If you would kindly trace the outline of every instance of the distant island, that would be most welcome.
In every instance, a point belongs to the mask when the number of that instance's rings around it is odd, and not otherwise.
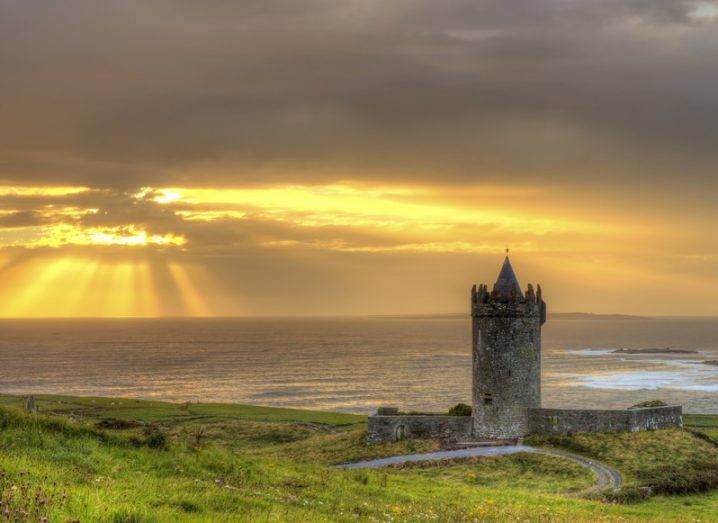
[[[577,312],[569,312],[565,313],[548,313],[548,319],[563,320],[639,320],[648,318],[640,316],[620,314],[604,314]],[[468,318],[468,313],[462,312],[460,313],[446,313],[424,314],[406,314],[384,315],[370,315],[369,318],[380,319],[411,319],[432,320],[451,319]]]
[[[566,313],[548,313],[548,319],[575,320],[636,320],[649,319],[642,316],[619,314],[602,314],[578,312],[570,312]]]

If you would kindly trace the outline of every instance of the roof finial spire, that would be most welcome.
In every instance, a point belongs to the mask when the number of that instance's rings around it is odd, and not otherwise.
[[[505,250],[505,251],[508,256],[509,252],[509,250],[508,246]]]
[[[509,248],[506,248],[507,255],[505,259],[497,280],[494,286],[494,291],[498,293],[500,297],[503,301],[509,301],[512,294],[520,300],[523,299],[523,295],[520,289],[520,286],[512,267],[508,255]]]

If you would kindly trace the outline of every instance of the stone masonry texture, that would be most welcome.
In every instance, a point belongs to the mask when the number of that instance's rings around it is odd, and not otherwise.
[[[540,295],[536,296],[530,286],[524,298],[517,293],[506,301],[494,293],[489,294],[483,285],[473,290],[471,303],[473,352],[472,364],[473,386],[472,402],[473,414],[473,433],[478,438],[517,438],[527,433],[528,423],[526,409],[541,407],[541,326],[545,317],[545,305]]]
[[[368,443],[373,444],[399,441],[403,439],[413,439],[436,438],[446,440],[468,439],[471,435],[472,421],[471,416],[386,416],[374,415],[368,417]]]
[[[528,409],[528,433],[537,435],[554,434],[562,435],[586,432],[632,432],[682,426],[682,406],[667,406],[621,410],[583,410],[561,409]]]

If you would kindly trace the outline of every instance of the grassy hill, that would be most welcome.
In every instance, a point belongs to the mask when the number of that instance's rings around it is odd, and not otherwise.
[[[406,442],[369,447],[365,444],[366,420],[364,416],[238,405],[169,403],[121,399],[36,396],[40,414],[22,413],[23,397],[4,396],[0,398],[0,495],[4,510],[28,512],[28,516],[14,521],[41,521],[42,516],[56,522],[249,521],[333,521],[439,521],[443,522],[504,521],[676,521],[718,521],[718,494],[710,480],[718,463],[718,447],[688,431],[672,430],[635,434],[597,434],[558,438],[534,438],[531,444],[557,446],[600,459],[622,471],[634,491],[650,485],[656,495],[636,503],[619,504],[570,496],[590,486],[594,480],[589,471],[559,458],[525,454],[375,470],[349,471],[333,469],[330,465],[372,457],[435,450],[437,441]],[[714,435],[718,427],[718,416],[692,416],[687,419],[692,428]],[[620,499],[636,501],[636,496],[627,495]]]

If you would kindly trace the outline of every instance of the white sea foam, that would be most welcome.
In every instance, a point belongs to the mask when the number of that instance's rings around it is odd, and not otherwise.
[[[589,356],[602,356],[614,354],[614,349],[584,348],[586,349],[571,350],[565,351],[570,354]]]
[[[687,368],[683,371],[659,370],[633,371],[622,371],[580,376],[576,384],[590,388],[612,389],[633,391],[646,390],[669,389],[706,392],[718,392],[718,372],[710,369],[701,369],[695,364],[693,368]]]
[[[617,353],[612,349],[587,348],[579,350],[566,351],[567,353],[582,356],[610,356],[616,368],[610,370],[605,368],[597,369],[595,373],[585,373],[574,375],[570,383],[581,387],[632,391],[653,391],[659,389],[668,389],[699,392],[718,392],[718,367],[706,365],[699,361],[691,361],[672,359],[682,354],[672,354],[667,358],[655,353],[632,354],[627,358],[625,353]],[[645,368],[635,369],[637,363]]]

